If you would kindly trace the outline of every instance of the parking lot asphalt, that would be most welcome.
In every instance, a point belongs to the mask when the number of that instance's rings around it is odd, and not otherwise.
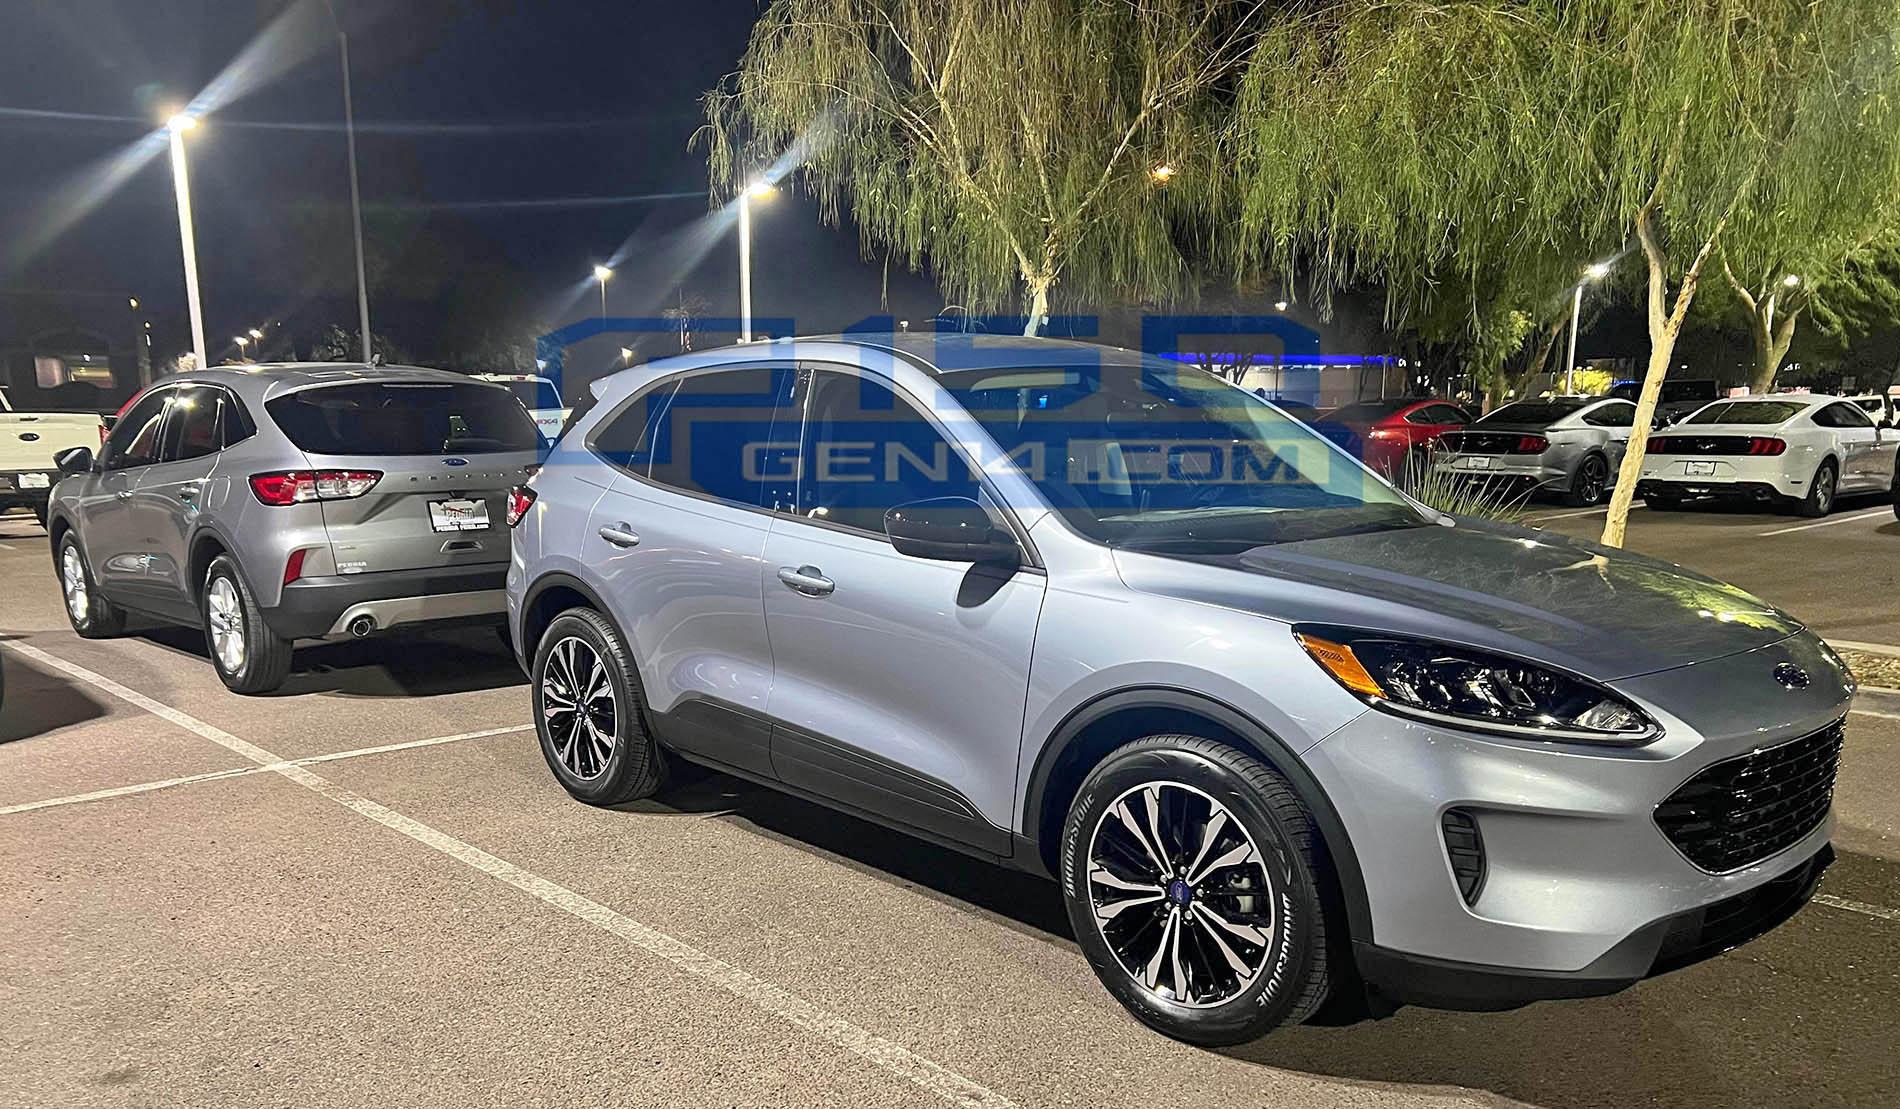
[[[1900,1016],[1900,695],[1864,692],[1851,719],[1837,803],[1837,862],[1814,905],[1753,945],[1608,998],[1476,1015],[1406,1009],[1385,1020],[1292,1029],[1246,1047],[1213,1053],[1176,1044],[1138,1026],[1099,987],[1072,941],[1056,888],[717,774],[694,774],[657,800],[600,810],[572,803],[552,781],[529,730],[525,682],[493,636],[479,630],[304,648],[283,694],[243,699],[222,689],[195,633],[157,628],[89,643],[66,627],[42,531],[22,516],[0,522],[0,960],[0,1103],[26,1105],[1368,1105],[1891,1105]],[[1899,526],[1885,506],[1849,504],[1825,523],[1729,510],[1635,515],[1629,546],[1737,582],[1843,640],[1900,644]],[[1539,506],[1543,526],[1589,536],[1602,517]]]

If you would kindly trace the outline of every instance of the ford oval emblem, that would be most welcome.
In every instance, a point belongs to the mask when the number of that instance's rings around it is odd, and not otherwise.
[[[1811,678],[1807,671],[1794,663],[1784,661],[1776,665],[1773,672],[1776,681],[1787,689],[1796,690],[1807,688],[1810,684]]]
[[[20,433],[18,438],[24,442],[36,442],[42,438],[38,433],[30,432]]]
[[[468,460],[458,457],[450,457],[443,460],[443,465],[454,467],[461,467],[469,465]]]

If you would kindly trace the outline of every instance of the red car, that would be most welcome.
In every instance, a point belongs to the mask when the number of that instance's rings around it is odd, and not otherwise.
[[[1422,473],[1430,446],[1443,433],[1464,427],[1474,421],[1469,412],[1449,401],[1431,398],[1361,400],[1334,410],[1321,422],[1341,433],[1327,435],[1343,444],[1354,438],[1363,448],[1353,450],[1374,470],[1394,479],[1405,475],[1410,457],[1412,470]]]

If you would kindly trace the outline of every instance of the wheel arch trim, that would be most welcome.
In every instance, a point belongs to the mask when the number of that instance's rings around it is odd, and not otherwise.
[[[555,588],[569,588],[587,599],[591,607],[609,620],[613,619],[612,613],[597,590],[580,578],[568,571],[549,571],[537,578],[523,592],[521,606],[522,621],[524,625],[528,614],[544,594]],[[534,645],[528,644],[520,634],[522,629],[517,627],[511,629],[521,650],[532,659]]]
[[[1199,715],[1238,738],[1286,780],[1312,816],[1332,866],[1348,929],[1354,941],[1372,942],[1372,918],[1364,877],[1349,833],[1324,789],[1292,748],[1253,717],[1220,700],[1197,691],[1169,686],[1123,688],[1099,694],[1070,711],[1039,750],[1025,788],[1022,815],[1023,836],[1036,848],[1029,853],[1036,858],[1051,845],[1040,844],[1050,783],[1063,754],[1097,723],[1119,713],[1155,709]]]

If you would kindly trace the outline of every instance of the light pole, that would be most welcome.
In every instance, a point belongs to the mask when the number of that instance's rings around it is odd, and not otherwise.
[[[167,123],[186,284],[194,352],[199,369],[207,368],[208,363],[195,253],[195,244],[184,139],[184,134],[197,126],[194,116],[181,112],[171,116]]]
[[[247,352],[247,346],[250,341],[249,336],[243,335],[233,337],[240,350],[240,360],[245,359]]]
[[[776,193],[774,188],[768,181],[760,180],[748,185],[741,193],[739,199],[739,234],[741,343],[752,342],[751,255],[751,204],[753,199],[768,200]]]
[[[1573,393],[1573,376],[1576,363],[1576,352],[1580,319],[1581,298],[1585,282],[1592,280],[1599,280],[1609,272],[1610,266],[1606,263],[1592,263],[1585,271],[1585,281],[1581,281],[1576,285],[1573,295],[1573,314],[1570,331],[1565,376],[1565,395]]]
[[[367,294],[360,196],[353,119],[353,102],[347,38],[331,0],[325,0],[325,5],[337,29],[342,75],[346,130],[346,143],[350,188],[363,362],[372,364],[371,333]]]
[[[606,291],[606,284],[613,274],[612,268],[602,264],[596,264],[593,269],[594,276],[598,282],[600,295],[600,316],[604,323],[607,314]]]

